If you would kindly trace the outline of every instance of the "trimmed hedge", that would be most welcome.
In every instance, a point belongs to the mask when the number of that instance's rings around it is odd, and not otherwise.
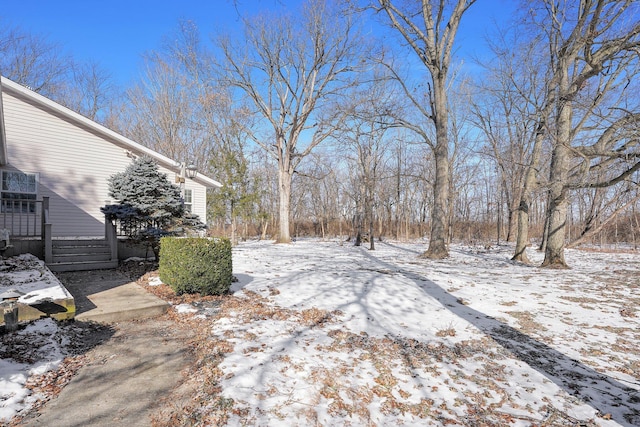
[[[160,241],[160,253],[159,272],[160,280],[170,286],[178,295],[186,293],[199,293],[203,295],[220,295],[228,292],[232,282],[232,253],[230,240],[225,238],[193,238],[163,237]]]

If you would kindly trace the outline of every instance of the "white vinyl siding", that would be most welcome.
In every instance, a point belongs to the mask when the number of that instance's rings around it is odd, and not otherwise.
[[[104,217],[100,209],[110,198],[108,194],[108,180],[110,176],[125,169],[133,161],[119,142],[106,135],[98,134],[93,131],[5,92],[3,97],[9,165],[20,170],[37,171],[39,175],[39,199],[44,196],[50,197],[50,219],[53,237],[104,237]],[[204,221],[206,216],[206,202],[195,201],[199,197],[206,197],[205,187],[187,178],[186,188],[192,189],[194,200],[193,209]],[[160,170],[167,175],[172,183],[176,174],[161,165]]]

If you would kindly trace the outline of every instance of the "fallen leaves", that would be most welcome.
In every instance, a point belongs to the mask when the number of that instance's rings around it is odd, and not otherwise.
[[[12,359],[18,362],[31,364],[50,361],[52,352],[61,354],[63,358],[56,368],[41,374],[30,375],[26,382],[25,386],[31,391],[33,403],[17,416],[12,419],[10,425],[18,425],[27,412],[38,409],[48,401],[57,396],[64,387],[75,375],[79,369],[90,361],[87,355],[89,350],[112,335],[114,331],[111,327],[94,323],[74,322],[70,321],[56,322],[51,319],[44,319],[40,322],[46,322],[51,324],[39,329],[31,328],[30,325],[22,325],[17,332],[0,334],[0,359]]]
[[[80,368],[86,364],[88,359],[86,355],[78,355],[64,358],[57,370],[49,371],[43,374],[31,376],[27,381],[26,387],[41,397],[34,406],[33,409],[37,409],[59,394],[66,384],[68,384]]]

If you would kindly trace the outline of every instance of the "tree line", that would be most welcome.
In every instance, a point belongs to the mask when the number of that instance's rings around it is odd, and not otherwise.
[[[221,31],[205,40],[193,22],[183,21],[160,49],[147,53],[141,79],[122,91],[97,64],[78,64],[63,55],[61,48],[44,38],[5,25],[0,32],[0,67],[4,76],[23,84],[170,157],[189,160],[225,186],[210,194],[210,227],[233,237],[270,236],[283,243],[301,235],[352,235],[358,245],[366,239],[373,250],[376,237],[429,238],[425,258],[444,258],[452,240],[481,243],[515,241],[514,260],[528,262],[527,249],[534,241],[545,253],[543,266],[566,267],[564,248],[587,242],[624,242],[636,245],[639,236],[640,120],[640,4],[631,0],[581,0],[574,2],[522,0],[510,24],[491,30],[489,59],[477,60],[470,75],[457,56],[457,36],[471,8],[483,7],[483,1],[469,0],[404,2],[399,0],[351,1],[307,0],[299,8],[239,17],[243,34]]]

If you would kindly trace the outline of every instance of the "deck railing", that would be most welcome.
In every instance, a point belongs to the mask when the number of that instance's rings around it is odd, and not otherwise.
[[[42,200],[24,199],[6,199],[0,200],[0,229],[7,232],[9,236],[10,242],[23,241],[40,241],[42,248],[42,254],[45,262],[49,263],[52,259],[52,225],[49,219],[49,197],[43,197]],[[19,254],[26,249],[22,245],[15,254]],[[15,250],[15,245],[11,245]]]
[[[45,231],[44,224],[48,223],[48,218],[49,198],[44,196],[42,200],[22,199],[4,199],[0,200],[0,228],[8,230],[12,238],[43,238]]]
[[[159,223],[155,221],[148,221],[144,220],[138,221],[125,221],[115,220],[113,221],[116,231],[116,235],[119,237],[126,237],[130,236],[135,235],[146,230],[157,228],[161,228]]]

